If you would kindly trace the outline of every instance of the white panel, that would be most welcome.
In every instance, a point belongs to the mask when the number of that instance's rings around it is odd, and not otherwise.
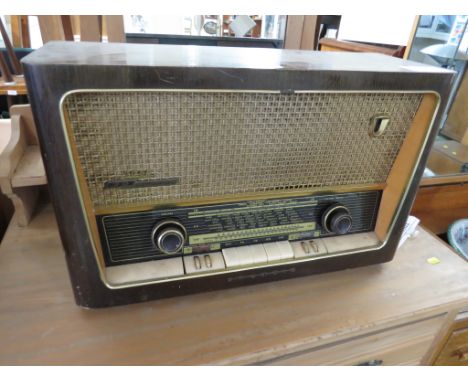
[[[263,246],[265,250],[267,256],[267,260],[269,263],[272,262],[277,261],[294,258],[294,253],[290,244],[288,241],[279,241],[281,242],[264,243]]]
[[[223,254],[226,266],[227,267],[234,267],[251,265],[256,264],[267,263],[267,255],[265,250],[262,244],[256,245],[251,245],[239,247],[223,249]]]
[[[383,44],[407,46],[410,37],[413,24],[415,19],[414,15],[401,14],[395,15],[378,15],[372,16],[365,14],[342,15],[338,35],[338,39],[343,40]]]

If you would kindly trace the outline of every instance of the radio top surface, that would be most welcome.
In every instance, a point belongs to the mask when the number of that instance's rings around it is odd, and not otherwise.
[[[41,49],[32,53],[23,59],[24,64],[56,65],[127,66],[184,67],[257,69],[279,69],[307,71],[312,70],[321,70],[337,72],[347,71],[418,73],[452,73],[451,71],[437,67],[374,53],[328,52],[307,51],[280,49],[222,47],[146,44],[92,43],[82,42],[78,43],[68,42],[49,42]]]

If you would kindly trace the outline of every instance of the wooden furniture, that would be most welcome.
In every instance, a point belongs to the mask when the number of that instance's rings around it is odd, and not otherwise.
[[[446,232],[450,224],[456,220],[468,217],[468,181],[449,184],[439,184],[424,186],[420,187],[412,208],[411,214],[419,218],[423,224],[435,234],[441,234]]]
[[[318,48],[318,40],[325,36],[328,29],[332,28],[338,30],[340,24],[341,16],[333,15],[290,15],[287,17],[287,21],[284,45],[286,49],[315,50]]]
[[[286,31],[285,35],[284,44],[285,49],[291,49],[314,50],[315,48],[319,25],[318,20],[319,16],[313,15],[289,15],[287,19]]]
[[[8,226],[13,213],[13,207],[10,199],[0,192],[0,241],[3,236]],[[10,140],[11,134],[11,124],[10,120],[6,119],[0,119],[0,156],[8,144]]]
[[[443,338],[435,349],[430,360],[433,365],[468,366],[468,308],[458,313],[443,337]]]
[[[445,135],[457,141],[466,146],[468,146],[468,110],[467,106],[468,102],[468,73],[465,71],[464,77],[458,90],[456,96],[452,105],[445,125],[441,132]]]
[[[51,192],[59,221],[73,280],[81,288],[74,288],[79,305],[90,307],[114,305],[218,288],[360,266],[365,264],[390,261],[413,200],[405,195],[415,195],[423,168],[418,161],[426,157],[436,129],[429,130],[437,109],[437,99],[427,89],[440,92],[442,99],[453,73],[380,55],[356,54],[356,60],[349,60],[347,55],[271,50],[264,54],[261,49],[222,49],[89,43],[85,44],[54,42],[24,59],[24,66]],[[378,195],[375,190],[383,190],[381,200],[368,216],[378,219],[368,241],[352,240],[358,236],[331,239],[342,244],[327,246],[327,256],[307,256],[307,249],[291,251],[278,260],[269,259],[263,246],[253,247],[254,255],[240,256],[241,260],[212,270],[209,275],[196,277],[185,271],[180,254],[167,261],[170,271],[160,272],[160,263],[150,275],[145,267],[133,266],[132,260],[155,258],[165,250],[154,246],[161,234],[150,219],[146,230],[133,230],[133,225],[142,215],[128,223],[130,228],[118,236],[137,231],[146,246],[144,250],[124,244],[132,250],[119,256],[121,277],[114,278],[112,240],[106,241],[100,220],[111,214],[154,209],[154,214],[181,201],[188,209],[199,204],[234,203],[238,200],[258,200],[309,195],[317,192],[343,194],[311,202],[317,212],[311,225],[292,225],[270,231],[270,235],[326,235],[318,215],[332,204],[346,198],[351,189],[364,191],[356,196]],[[201,238],[186,241],[180,232],[177,251],[193,252],[220,249],[227,240],[261,244],[265,231],[254,231],[254,219],[247,224],[230,226],[229,230],[244,231],[238,236],[213,235],[223,227],[200,223]],[[148,136],[165,135],[169,124],[155,124],[152,115],[158,109],[158,121],[176,121],[182,132],[195,126],[201,133],[190,142],[186,158],[175,154],[178,150],[162,151],[166,145],[143,150],[149,141],[135,129],[127,130],[134,123],[131,114],[145,115],[137,121]],[[228,102],[251,103],[256,91],[266,89],[280,91],[270,95],[282,105],[270,110],[269,103],[261,103],[260,109],[242,108],[240,113],[228,107],[222,117],[231,124],[219,123],[219,108],[209,108],[229,95]],[[274,118],[263,120],[263,113],[289,122],[288,103],[293,103],[294,124],[285,124],[274,151],[258,152],[257,147],[268,147],[268,136],[249,127],[254,118],[260,118],[258,126],[275,125]],[[205,128],[213,137],[210,142],[213,148],[229,144],[229,156],[215,150],[190,151],[198,140],[204,145]],[[343,134],[331,134],[320,137],[323,121],[315,119],[316,113],[341,127],[347,140],[341,138]],[[187,92],[177,92],[181,86],[196,94],[186,114],[170,107],[187,96]],[[305,175],[312,146],[330,165],[314,168]],[[382,138],[391,149],[381,150],[382,140],[372,138],[381,134],[394,114],[399,122]],[[205,113],[209,118],[199,117],[198,108],[207,106],[204,90],[213,87],[228,92],[214,92]],[[159,92],[126,92],[142,89],[173,89],[171,99]],[[289,151],[286,141],[302,149],[290,153],[287,160],[276,154]],[[297,97],[281,97],[285,84],[298,93]],[[388,110],[389,116],[375,116],[375,104]],[[363,94],[358,89],[373,89],[383,93],[379,96]],[[129,120],[114,126],[110,121],[121,121],[123,108]],[[307,130],[313,130],[317,137],[305,134],[306,140],[296,139]],[[304,115],[298,103],[316,111]],[[219,170],[226,175],[221,183],[215,181]],[[96,89],[97,99],[91,99],[93,94],[79,89]],[[414,94],[394,94],[408,87]],[[252,147],[248,156],[243,155],[246,143]],[[363,114],[369,126],[363,130],[361,122]],[[353,124],[339,125],[341,120],[351,120]],[[156,71],[157,67],[164,71],[164,80]],[[109,143],[108,136],[123,137]],[[125,89],[111,94],[105,89]],[[385,105],[401,105],[390,110]],[[273,173],[271,163],[278,165]],[[316,123],[317,129],[306,128]],[[142,104],[136,97],[145,97]]]
[[[427,164],[427,167],[437,175],[433,177],[424,177],[421,182],[411,213],[420,219],[423,225],[436,234],[442,234],[447,232],[449,226],[456,220],[468,217],[468,148],[460,143],[455,141],[447,141],[436,141],[430,152]]]
[[[63,40],[73,41],[73,35],[74,34],[70,33],[71,20],[69,21],[70,16],[50,15],[42,15],[38,17],[39,25],[41,33],[42,41],[44,44],[50,41]]]
[[[8,17],[10,17],[10,21],[12,36],[12,43],[14,47],[30,48],[31,44],[29,29],[29,25],[28,16],[22,15],[13,15]]]
[[[269,48],[282,48],[283,40],[275,39],[271,39],[244,37],[240,38],[224,36],[225,37],[211,36],[199,36],[177,35],[156,34],[142,33],[128,33],[126,36],[126,42],[130,43],[145,44],[159,44],[184,45],[220,46],[221,47],[229,46],[242,47]]]
[[[26,226],[29,222],[34,211],[39,192],[38,186],[47,184],[47,181],[38,143],[35,127],[31,110],[29,105],[16,105],[11,108],[11,132],[9,140],[0,156],[0,187],[3,193],[9,197],[12,201],[17,215],[17,221],[19,225]]]
[[[13,46],[11,42],[8,34],[5,27],[4,26],[2,21],[0,17],[0,33],[4,42],[9,60],[12,68],[13,68],[13,73],[17,75],[21,75],[22,73],[22,69],[18,59],[13,49]],[[4,68],[2,68],[3,72]]]
[[[427,167],[438,175],[466,173],[468,174],[468,147],[456,141],[444,141],[435,141],[430,153],[426,167]]]
[[[6,81],[2,78],[0,81],[0,95],[14,96],[15,95],[27,95],[27,89],[24,78],[23,76],[19,76],[13,75],[13,82]]]
[[[460,309],[468,306],[468,264],[442,242],[420,227],[416,238],[407,240],[390,263],[289,280],[99,310],[85,310],[75,306],[52,207],[48,204],[40,207],[40,211],[27,228],[19,228],[15,216],[0,247],[0,365],[73,364],[280,364],[426,364],[447,335],[447,330]],[[441,262],[432,266],[427,260],[436,256]]]
[[[83,15],[79,16],[75,15],[52,15],[48,16],[38,16],[41,32],[43,42],[54,41],[73,41],[75,35],[80,35],[80,41],[94,41],[99,42],[103,40],[103,36],[107,36],[107,42],[125,42],[125,38],[123,16],[97,15]]]
[[[22,74],[22,68],[14,51],[5,27],[0,18],[0,32],[4,41],[6,49],[5,57],[1,51],[0,54],[0,71],[1,75],[0,84],[0,95],[7,95],[10,103],[12,102],[10,96],[22,95],[27,94],[25,83]],[[7,57],[13,71],[11,71],[6,59]]]
[[[405,48],[399,47],[396,49],[369,44],[359,43],[328,38],[323,38],[319,40],[320,51],[327,51],[350,52],[358,52],[379,53],[392,56],[401,57],[403,56],[403,49]]]

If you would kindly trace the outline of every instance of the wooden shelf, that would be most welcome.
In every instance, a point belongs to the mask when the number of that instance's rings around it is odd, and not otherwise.
[[[5,81],[1,80],[0,81],[0,95],[27,95],[27,89],[24,77],[23,76],[19,76],[13,75],[14,81],[13,83],[5,83]]]
[[[370,44],[359,43],[328,38],[322,38],[319,42],[321,52],[322,51],[359,52],[379,53],[392,56],[397,53],[397,49],[393,49]]]
[[[47,184],[47,180],[39,146],[36,145],[27,147],[23,156],[20,161],[12,178],[12,186],[15,187],[34,186]]]

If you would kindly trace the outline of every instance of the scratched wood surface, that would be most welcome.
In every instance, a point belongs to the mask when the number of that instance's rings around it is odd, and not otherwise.
[[[417,238],[408,240],[391,263],[277,282],[99,310],[85,310],[75,305],[51,205],[44,205],[27,228],[19,228],[15,222],[11,224],[0,248],[0,365],[73,364],[238,364],[260,362],[303,348],[326,344],[429,317],[468,305],[468,265],[447,246],[422,229]],[[436,255],[442,262],[432,266],[425,260]]]

